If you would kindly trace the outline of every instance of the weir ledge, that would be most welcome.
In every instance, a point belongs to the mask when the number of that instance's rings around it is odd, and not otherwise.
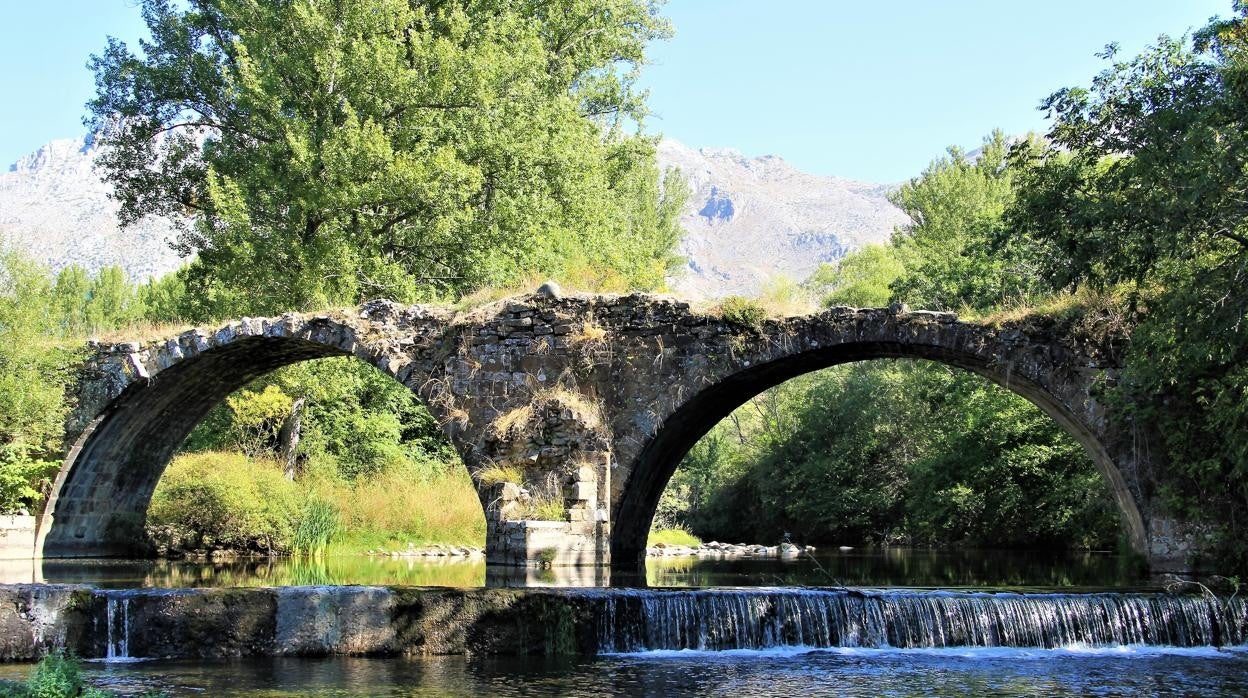
[[[653,649],[746,649],[791,645],[810,647],[909,647],[998,646],[1046,648],[1087,645],[1233,646],[1248,643],[1248,603],[1244,599],[1158,593],[1003,593],[825,588],[650,589],[468,589],[354,586],[251,588],[102,590],[80,585],[0,584],[0,660],[24,662],[61,648],[84,658],[216,658],[254,656],[400,655],[580,655]]]

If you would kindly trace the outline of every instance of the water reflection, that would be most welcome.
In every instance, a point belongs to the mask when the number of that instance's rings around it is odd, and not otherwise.
[[[1147,570],[1136,558],[1095,552],[944,550],[893,548],[874,549],[866,548],[843,551],[822,551],[795,559],[766,559],[704,560],[689,558],[651,558],[647,565],[647,582],[652,586],[675,587],[743,586],[890,586],[945,588],[1002,588],[1069,589],[1136,588],[1149,585]]]
[[[429,657],[405,658],[256,659],[215,662],[145,662],[121,665],[88,664],[88,679],[127,696],[154,688],[166,690],[176,696],[239,696],[276,698],[290,696],[467,696],[598,695],[661,696],[743,695],[756,696],[826,695],[851,696],[980,695],[1009,696],[1064,695],[1244,695],[1248,690],[1248,656],[1242,651],[1152,651],[1124,648],[1092,653],[1064,650],[1016,651],[867,651],[857,650],[724,653],[656,653],[583,659]],[[0,664],[0,678],[22,678],[29,667]]]
[[[322,585],[378,585],[480,587],[485,585],[486,567],[483,558],[449,559],[408,558],[404,559],[357,556],[316,558],[260,558],[218,562],[154,560],[45,560],[42,564],[42,581],[49,583],[81,583],[106,588],[256,587]]]
[[[315,558],[250,559],[224,562],[149,560],[77,560],[9,561],[0,566],[0,582],[84,583],[106,588],[163,587],[225,587],[356,584],[465,587],[620,586],[687,587],[738,586],[892,586],[949,588],[1088,589],[1139,588],[1149,585],[1145,568],[1132,558],[1102,553],[1069,553],[1034,551],[942,551],[891,548],[817,552],[814,556],[791,559],[761,559],[649,558],[644,578],[598,568],[488,569],[481,558],[387,558],[359,556]]]

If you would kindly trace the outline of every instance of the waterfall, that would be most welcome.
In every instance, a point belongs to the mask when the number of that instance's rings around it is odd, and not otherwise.
[[[598,626],[600,651],[760,649],[779,646],[901,648],[982,647],[1049,648],[1084,646],[1148,645],[1186,647],[1239,645],[1248,642],[1248,606],[1243,600],[1157,594],[1046,594],[784,589],[680,591],[619,590],[601,595],[603,605]]]
[[[130,599],[128,595],[108,594],[106,608],[106,661],[130,659],[129,650],[129,611]]]

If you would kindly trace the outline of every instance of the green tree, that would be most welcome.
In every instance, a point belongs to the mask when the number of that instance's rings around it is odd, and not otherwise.
[[[993,247],[1003,224],[1003,213],[1013,199],[1013,169],[1007,164],[1008,140],[1000,130],[987,137],[976,158],[971,158],[957,147],[950,147],[948,157],[933,161],[923,173],[900,187],[891,199],[911,217],[912,223],[897,230],[892,241],[897,255],[905,266],[905,273],[892,284],[894,298],[920,308],[988,310],[1009,303],[1026,302],[1047,291],[1034,266],[1031,251],[1019,245]]]
[[[143,15],[152,36],[139,57],[115,39],[92,62],[98,84],[89,124],[105,131],[101,165],[115,186],[124,225],[153,213],[183,221],[177,248],[199,256],[182,278],[193,290],[194,316],[280,311],[381,296],[403,299],[429,298],[536,271],[557,275],[580,265],[608,269],[625,288],[656,288],[671,268],[683,187],[674,179],[659,181],[653,139],[625,131],[645,118],[644,94],[634,87],[647,43],[671,31],[650,0],[492,0],[432,2],[401,0],[187,0],[143,0]]]
[[[881,361],[836,367],[786,383],[753,400],[711,431],[683,460],[660,505],[660,514],[703,538],[771,541],[788,532],[803,540],[821,542],[900,542],[943,545],[1091,547],[1115,544],[1117,515],[1105,484],[1080,447],[1055,422],[1020,397],[966,372],[927,362]]]
[[[1112,63],[1086,87],[1060,89],[1043,103],[1055,120],[1050,146],[1020,149],[1013,155],[1018,173],[1018,197],[1007,213],[1009,239],[1047,250],[1041,267],[1053,286],[1125,289],[1129,293],[1128,316],[1133,327],[1130,348],[1114,399],[1137,428],[1157,436],[1169,476],[1163,490],[1171,505],[1221,531],[1227,560],[1242,569],[1248,562],[1244,522],[1248,512],[1248,283],[1248,122],[1248,4],[1237,2],[1233,19],[1212,21],[1189,41],[1165,37],[1136,57],[1123,60],[1112,45],[1103,56]]]
[[[888,305],[893,295],[891,287],[904,273],[904,266],[899,258],[896,247],[872,244],[846,254],[835,264],[821,264],[805,283],[821,298],[823,306],[846,305],[856,307],[882,307]]]
[[[70,366],[77,353],[67,348],[60,333],[60,307],[47,269],[16,253],[0,248],[0,514],[32,507],[42,499],[38,482],[56,471],[59,459],[66,407],[64,394],[71,377]]]

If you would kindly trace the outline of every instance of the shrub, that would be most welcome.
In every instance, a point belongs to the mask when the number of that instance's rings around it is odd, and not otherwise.
[[[718,306],[719,314],[727,322],[757,329],[761,327],[767,316],[767,311],[758,301],[740,296],[728,296],[723,299]]]
[[[14,513],[22,509],[34,513],[42,502],[44,495],[40,484],[55,477],[60,464],[52,461],[28,460],[17,456],[0,447],[0,514]]]
[[[61,651],[55,651],[45,656],[36,666],[26,683],[22,684],[0,681],[0,698],[112,698],[115,694],[86,684],[81,675],[81,664],[76,658]],[[141,694],[141,698],[162,698],[169,695],[160,691],[150,690]]]
[[[157,486],[148,512],[147,527],[157,545],[172,551],[204,551],[216,549],[261,552],[270,554],[288,551],[293,541],[294,526],[299,519],[300,508],[295,484],[285,479],[280,464],[273,460],[253,459],[234,453],[206,452],[178,456],[169,466]]]
[[[61,652],[54,652],[45,656],[34,669],[27,683],[28,695],[34,698],[58,698],[78,696],[84,688],[80,666],[76,659]]]

